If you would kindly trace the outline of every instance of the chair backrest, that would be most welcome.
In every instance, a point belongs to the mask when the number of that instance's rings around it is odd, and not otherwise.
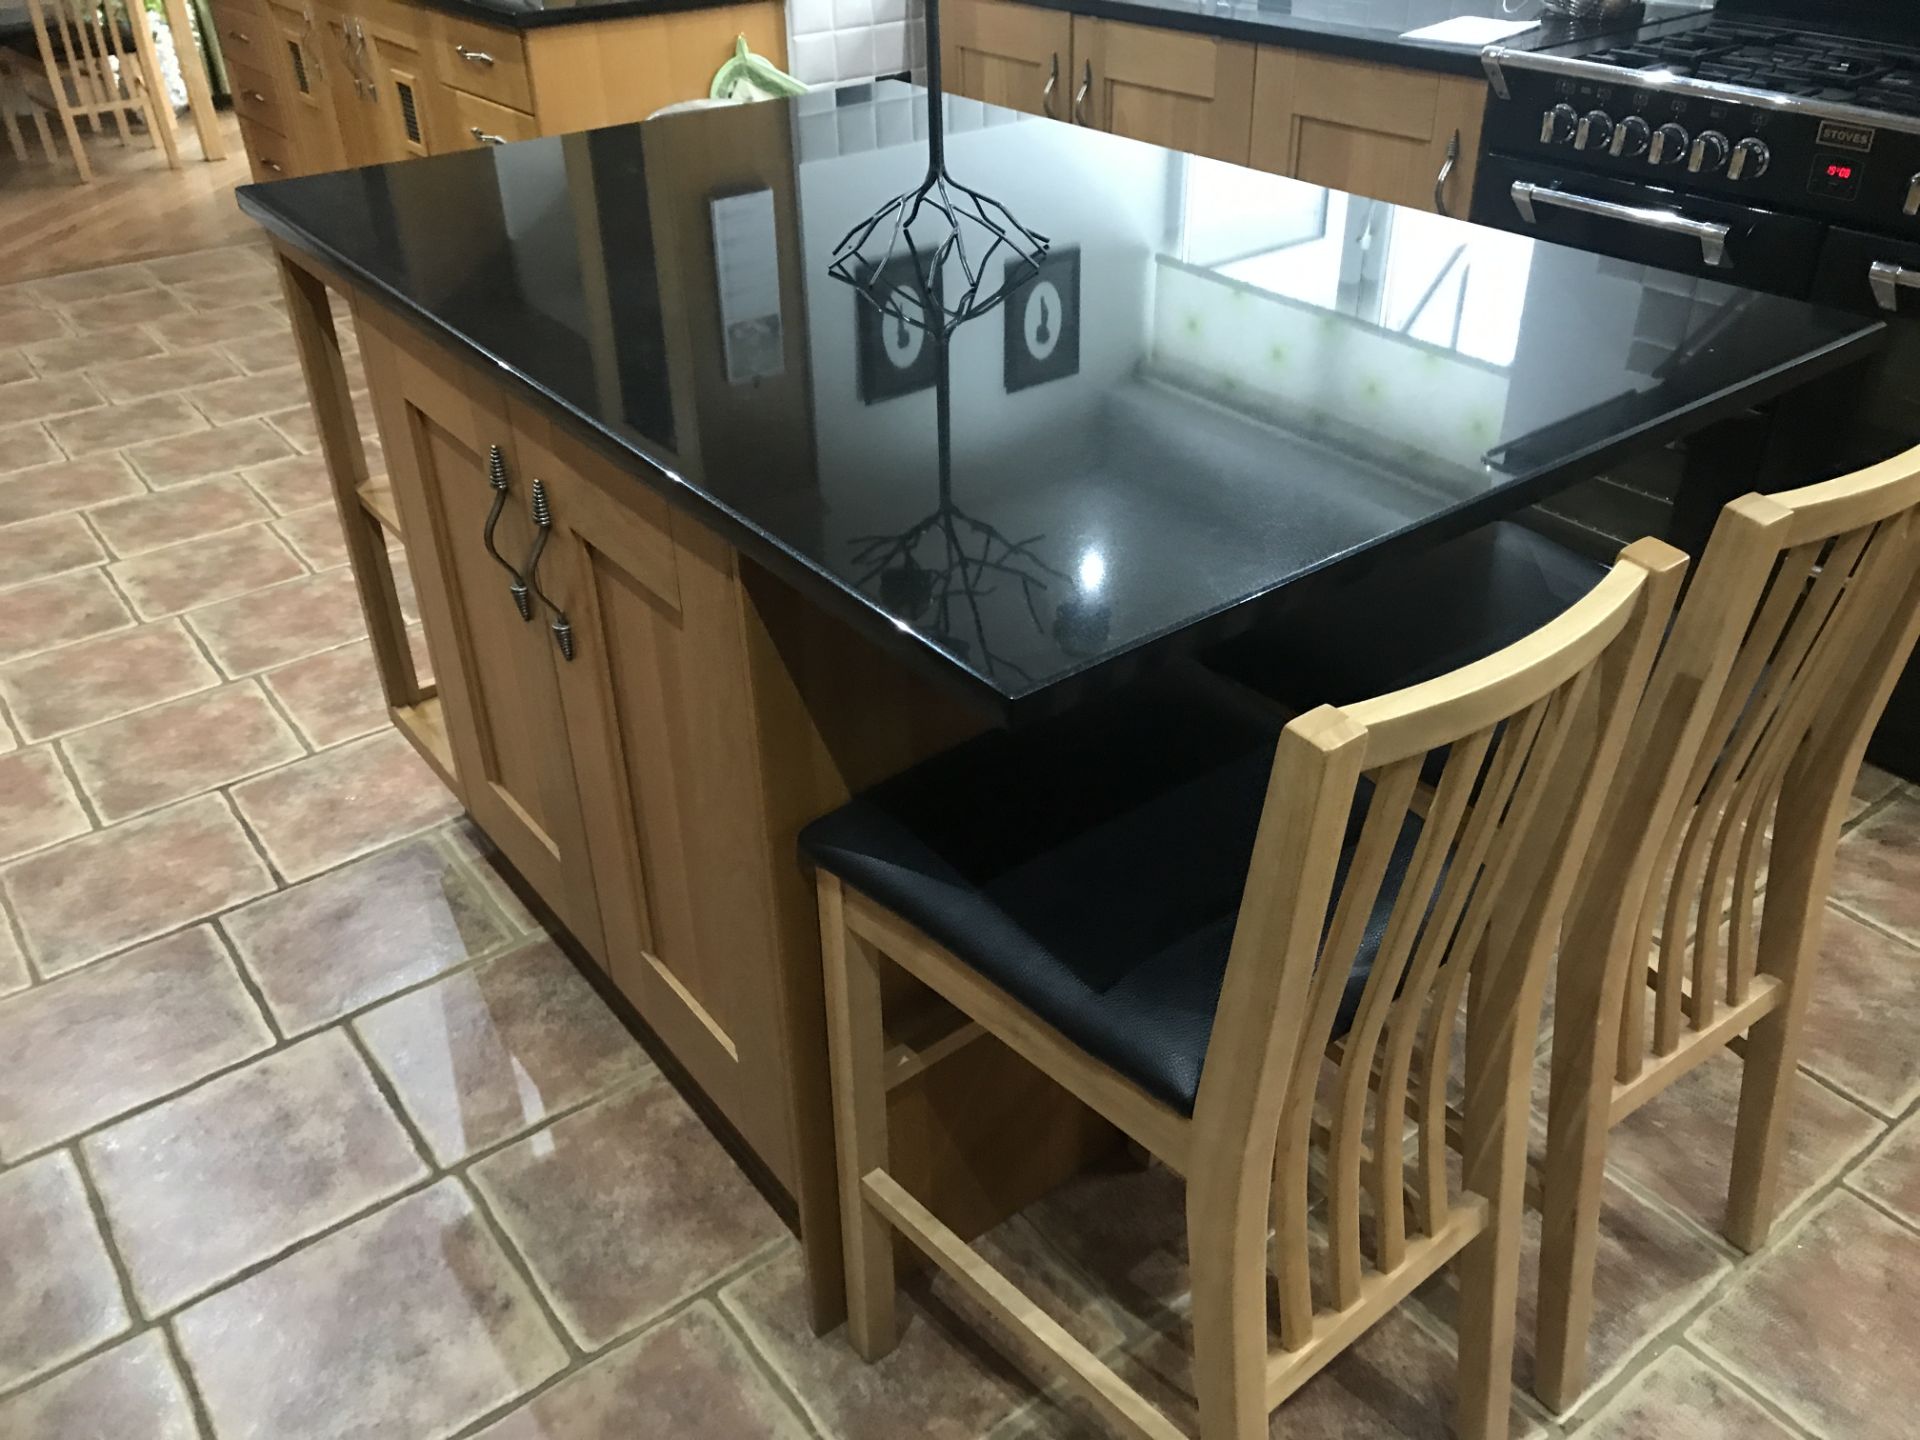
[[[1743,1005],[1762,972],[1761,889],[1770,859],[1790,845],[1813,862],[1830,853],[1863,752],[1920,629],[1920,448],[1853,475],[1773,496],[1750,495],[1728,505],[1718,521],[1654,670],[1567,926],[1569,955],[1595,965],[1626,957],[1616,1079],[1632,1083],[1653,1059],[1674,1054],[1690,1035],[1724,1041],[1721,1006]],[[1827,867],[1799,864],[1793,905],[1823,905]],[[1764,905],[1783,903],[1785,877],[1776,864]]]
[[[1632,545],[1601,584],[1554,622],[1509,648],[1452,674],[1363,704],[1315,710],[1289,724],[1279,744],[1195,1112],[1193,1185],[1271,1185],[1284,1346],[1306,1345],[1316,1325],[1308,1191],[1310,1153],[1323,1143],[1327,1169],[1326,1301],[1345,1311],[1363,1296],[1362,1197],[1372,1204],[1374,1269],[1389,1274],[1417,1257],[1413,1250],[1456,1242],[1471,1214],[1449,1196],[1447,1090],[1462,999],[1467,999],[1464,1190],[1473,1191],[1493,1162],[1479,1142],[1509,1120],[1522,1126],[1546,957],[1633,713],[1679,589],[1686,558],[1657,540]],[[1354,967],[1369,932],[1379,937],[1366,982],[1339,1050],[1325,1120],[1315,1119],[1323,1069]],[[1419,1128],[1410,1243],[1402,1137],[1409,1114]],[[1430,792],[1421,775],[1442,766]]]

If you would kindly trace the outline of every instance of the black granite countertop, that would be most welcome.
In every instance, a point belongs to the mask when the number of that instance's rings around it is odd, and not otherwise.
[[[1045,712],[1166,654],[1225,638],[1329,580],[1516,510],[1613,462],[1869,355],[1885,335],[1879,322],[1587,254],[956,99],[945,102],[952,173],[989,191],[1054,246],[1041,282],[955,333],[944,391],[930,341],[828,273],[834,247],[856,222],[925,173],[924,96],[892,83],[241,189],[241,205],[268,228],[488,367],[740,548],[882,644],[1007,718]],[[943,393],[952,416],[944,465],[937,417]]]
[[[1459,16],[1536,22],[1531,29],[1498,42],[1517,49],[1538,48],[1596,36],[1648,20],[1704,9],[1711,0],[1656,0],[1643,11],[1610,21],[1577,22],[1548,12],[1541,0],[1024,0],[1038,6],[1138,24],[1153,25],[1438,72],[1479,77],[1481,44],[1442,43],[1404,38],[1409,33]]]
[[[413,0],[428,8],[520,30],[602,21],[629,17],[718,8],[738,0]]]

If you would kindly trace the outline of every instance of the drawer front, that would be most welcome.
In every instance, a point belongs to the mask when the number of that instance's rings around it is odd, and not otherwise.
[[[510,108],[462,91],[445,91],[454,134],[447,137],[447,148],[461,148],[508,143],[535,138],[540,134],[533,114]]]
[[[270,127],[249,119],[244,112],[239,117],[240,130],[254,180],[262,182],[291,177],[301,173],[295,162],[293,148],[284,136]]]
[[[213,0],[211,9],[221,51],[229,63],[238,62],[264,69],[270,65],[273,52],[272,27],[263,9],[245,0]]]
[[[532,89],[521,38],[514,32],[438,13],[434,17],[431,44],[433,70],[448,86],[523,112],[533,111]]]
[[[240,117],[271,130],[284,134],[288,128],[272,76],[263,68],[258,68],[229,54],[229,74],[234,108]]]

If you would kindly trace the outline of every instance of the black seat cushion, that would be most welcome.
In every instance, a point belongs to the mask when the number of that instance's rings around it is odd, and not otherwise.
[[[1271,767],[1278,728],[1264,715],[1233,710],[1205,691],[1168,682],[1031,730],[986,735],[887,782],[804,829],[800,845],[813,861],[905,918],[1089,1052],[1184,1114],[1192,1112]],[[1418,819],[1408,818],[1346,991],[1335,1034],[1346,1033],[1418,835]],[[1364,817],[1365,795],[1358,797],[1341,858],[1341,880]]]
[[[1597,585],[1609,568],[1519,524],[1501,521],[1405,560],[1384,563],[1372,572],[1276,619],[1271,625],[1219,648],[1205,658],[1210,666],[1300,712],[1323,703],[1341,705],[1392,692],[1442,675],[1513,644],[1560,615]]]

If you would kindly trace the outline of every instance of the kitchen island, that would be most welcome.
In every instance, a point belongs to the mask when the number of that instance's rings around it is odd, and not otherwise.
[[[949,362],[828,269],[842,235],[926,170],[922,95],[887,84],[251,188],[241,202],[275,237],[313,405],[394,718],[770,1181],[794,1199],[822,1325],[839,1313],[839,1272],[817,921],[795,834],[852,793],[991,724],[1021,724],[1101,697],[1285,614],[1300,599],[1526,506],[1609,465],[1869,360],[1883,338],[1876,322],[1620,263],[953,98],[945,101],[949,163],[1053,243],[1039,276],[952,337]],[[887,997],[894,1168],[962,1234],[978,1233],[1112,1144],[1105,1125],[931,996],[905,986]],[[371,474],[329,290],[350,307],[387,472]],[[435,678],[425,685],[409,659],[393,555],[410,568]],[[1011,1116],[1031,1142],[1005,1146]]]

